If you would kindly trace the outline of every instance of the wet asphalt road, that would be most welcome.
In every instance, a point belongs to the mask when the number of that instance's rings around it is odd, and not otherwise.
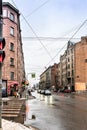
[[[27,118],[25,122],[25,124],[33,126],[39,128],[41,130],[87,130],[87,97],[77,96],[68,94],[68,95],[59,94],[61,95],[44,96],[39,94],[36,94],[36,99],[28,100],[27,103],[27,108],[28,106],[27,113]],[[35,115],[36,117],[36,119],[32,119],[32,115]]]

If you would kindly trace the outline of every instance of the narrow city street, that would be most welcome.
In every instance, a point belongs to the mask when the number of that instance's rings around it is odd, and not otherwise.
[[[38,94],[34,94],[36,95],[36,99],[28,100],[27,102],[28,106],[27,113],[27,118],[25,122],[26,125],[30,125],[34,127],[39,128],[41,130],[87,130],[87,97],[78,96],[70,94],[65,95],[63,94],[58,95],[46,96]],[[32,119],[32,115],[33,115],[37,118],[33,119]]]

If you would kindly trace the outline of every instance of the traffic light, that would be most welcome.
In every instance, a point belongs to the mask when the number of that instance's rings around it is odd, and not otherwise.
[[[0,0],[0,15],[2,15],[2,0]]]
[[[4,46],[5,48],[6,41],[5,43],[5,38],[0,37],[0,62],[1,64],[4,60],[5,56],[5,51],[3,51]]]

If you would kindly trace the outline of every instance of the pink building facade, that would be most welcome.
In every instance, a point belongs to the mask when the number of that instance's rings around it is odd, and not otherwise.
[[[4,2],[3,5],[3,37],[5,38],[6,42],[5,48],[4,48],[6,56],[5,57],[5,58],[2,69],[2,79],[7,81],[8,91],[9,89],[10,84],[14,84],[15,83],[19,85],[19,87],[22,81],[25,77],[25,76],[24,59],[22,47],[21,31],[20,26],[20,17],[19,10],[18,10],[13,6],[9,3],[8,2]]]

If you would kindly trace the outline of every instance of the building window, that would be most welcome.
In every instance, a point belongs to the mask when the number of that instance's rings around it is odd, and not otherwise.
[[[13,80],[14,80],[14,72],[11,72],[10,75],[10,79]]]
[[[67,68],[70,69],[70,65],[69,63]]]
[[[70,62],[70,59],[68,57],[68,62]]]
[[[10,13],[10,20],[15,21],[15,18],[13,13]]]
[[[7,10],[3,10],[3,17],[7,17]]]
[[[14,58],[10,58],[10,65],[13,66],[14,66]]]
[[[10,50],[13,51],[14,51],[14,44],[12,43],[10,43]]]
[[[70,52],[68,49],[68,54],[69,56]]]
[[[79,78],[79,76],[76,77]]]
[[[10,35],[14,36],[14,28],[12,27],[10,27]]]
[[[87,63],[87,59],[85,59],[85,63]]]
[[[73,49],[72,47],[71,52],[73,55]]]
[[[70,76],[70,72],[68,72],[68,76]]]
[[[74,76],[74,71],[72,69],[72,76]]]

